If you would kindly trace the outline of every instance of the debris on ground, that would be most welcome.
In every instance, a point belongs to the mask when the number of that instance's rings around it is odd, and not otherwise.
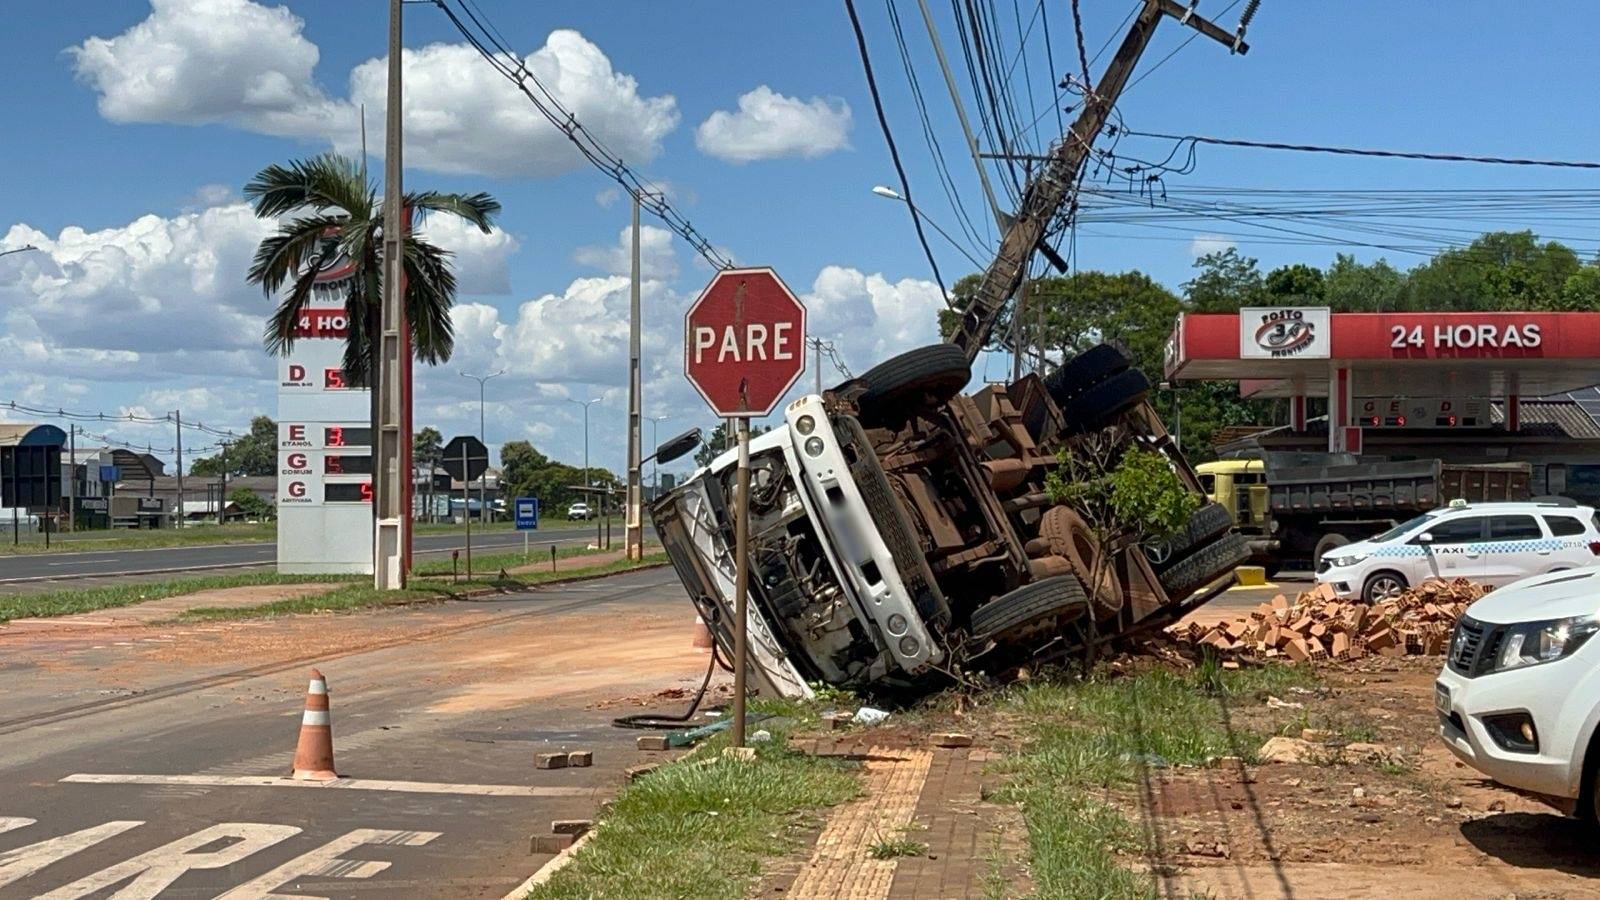
[[[1320,585],[1291,601],[1281,593],[1246,616],[1210,626],[1193,623],[1168,629],[1174,648],[1152,647],[1156,655],[1192,657],[1209,647],[1229,661],[1262,661],[1282,658],[1295,662],[1346,661],[1373,655],[1400,657],[1409,655],[1438,656],[1444,653],[1456,621],[1469,605],[1486,594],[1482,586],[1461,577],[1452,581],[1429,580],[1394,597],[1371,604],[1337,600],[1330,585]]]
[[[887,719],[890,714],[886,711],[867,706],[863,706],[857,710],[852,719],[853,723],[870,726],[879,724]]]

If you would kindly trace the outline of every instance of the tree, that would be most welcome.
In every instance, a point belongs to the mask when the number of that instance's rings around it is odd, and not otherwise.
[[[275,510],[273,506],[248,488],[240,487],[229,493],[228,498],[229,503],[236,507],[247,519],[264,520],[274,517]]]
[[[1328,268],[1323,278],[1323,301],[1335,312],[1393,312],[1405,309],[1407,276],[1394,268],[1384,258],[1368,264],[1358,262],[1353,255],[1340,253]]]
[[[1277,268],[1268,273],[1264,281],[1264,289],[1270,304],[1290,306],[1319,305],[1324,298],[1325,284],[1323,272],[1315,267],[1301,262]]]
[[[433,426],[426,426],[413,434],[413,464],[423,469],[427,474],[424,495],[424,507],[427,516],[431,518],[434,513],[434,485],[433,472],[440,459],[442,448],[442,434]]]
[[[1484,233],[1467,247],[1443,251],[1428,262],[1412,270],[1408,277],[1409,303],[1412,309],[1492,311],[1499,310],[1544,310],[1564,308],[1564,293],[1568,280],[1579,272],[1583,265],[1573,250],[1555,241],[1540,243],[1532,231]]]
[[[732,445],[733,437],[727,426],[727,420],[720,420],[710,435],[696,452],[694,458],[698,466],[709,466],[713,460]],[[753,424],[750,427],[751,438],[764,433],[771,429]]]
[[[313,295],[336,296],[344,302],[349,323],[343,365],[347,382],[354,387],[375,385],[382,299],[382,210],[375,187],[365,180],[364,168],[345,156],[329,154],[262,169],[243,189],[259,218],[299,217],[281,220],[278,231],[260,243],[246,278],[271,297],[289,285],[266,327],[264,342],[269,352],[282,355],[291,350],[302,311]],[[410,231],[406,234],[404,248],[405,294],[403,302],[416,358],[434,365],[448,360],[454,347],[450,311],[457,288],[447,252]],[[501,205],[486,193],[462,194],[427,191],[405,193],[403,201],[418,223],[431,212],[455,215],[488,234]],[[351,277],[327,284],[317,282],[318,273],[345,260],[355,265]]]
[[[502,484],[512,497],[529,496],[540,498],[541,508],[548,512],[563,510],[568,504],[587,498],[578,488],[584,484],[584,471],[582,467],[552,460],[523,439],[504,443],[501,450]],[[613,472],[592,465],[589,470],[590,481],[596,486],[615,490],[622,484]]]
[[[277,473],[277,424],[269,416],[261,415],[252,419],[249,433],[226,443],[226,449],[213,456],[195,459],[189,470],[191,475],[202,477],[216,477],[223,471],[225,463],[228,476],[271,476]]]
[[[1240,255],[1235,247],[1230,247],[1222,251],[1201,255],[1193,264],[1199,273],[1182,285],[1190,309],[1197,312],[1236,312],[1240,307],[1261,304],[1265,299],[1265,285],[1255,259]]]

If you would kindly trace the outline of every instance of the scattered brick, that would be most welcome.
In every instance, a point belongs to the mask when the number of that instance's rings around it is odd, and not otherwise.
[[[974,743],[971,735],[960,733],[935,733],[929,737],[934,746],[950,748],[970,747]]]
[[[575,768],[592,766],[593,760],[593,755],[592,751],[573,751],[566,754],[566,766]]]
[[[571,846],[577,836],[570,834],[552,834],[550,835],[533,835],[530,840],[530,853],[540,855],[552,855],[557,854]]]
[[[588,831],[592,826],[592,821],[587,819],[573,819],[571,820],[553,820],[551,824],[551,832],[556,835],[564,835],[579,836]]]
[[[636,742],[637,749],[648,751],[663,751],[669,749],[668,739],[666,735],[651,734],[638,736]]]
[[[564,753],[542,753],[535,756],[535,764],[537,769],[556,769],[565,768],[568,763],[568,755]]]

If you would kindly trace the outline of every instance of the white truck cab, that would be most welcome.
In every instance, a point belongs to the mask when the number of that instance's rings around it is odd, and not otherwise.
[[[1600,718],[1600,642],[1590,640],[1600,628],[1600,568],[1589,568],[1528,578],[1502,588],[1474,603],[1456,625],[1434,693],[1441,740],[1463,761],[1503,785],[1540,796],[1557,807],[1594,821],[1599,800],[1595,789],[1600,762],[1595,730]]]
[[[1490,587],[1499,587],[1529,576],[1595,565],[1600,549],[1600,533],[1593,508],[1564,502],[1457,503],[1427,512],[1371,538],[1328,550],[1317,562],[1316,582],[1330,584],[1341,598],[1359,598],[1370,603],[1394,595],[1429,578],[1465,578]]]

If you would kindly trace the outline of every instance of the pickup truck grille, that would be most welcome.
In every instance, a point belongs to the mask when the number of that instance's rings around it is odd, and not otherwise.
[[[1459,620],[1448,649],[1447,664],[1452,671],[1469,678],[1483,674],[1489,670],[1499,652],[1505,630],[1463,616]]]

